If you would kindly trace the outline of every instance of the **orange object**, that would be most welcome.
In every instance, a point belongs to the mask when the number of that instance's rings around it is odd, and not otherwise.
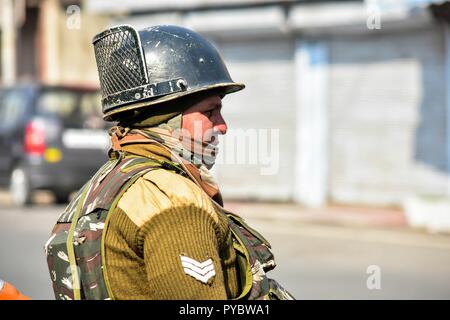
[[[10,284],[6,282],[4,282],[4,284],[2,288],[0,288],[0,300],[30,300],[30,298],[20,293],[15,287]]]

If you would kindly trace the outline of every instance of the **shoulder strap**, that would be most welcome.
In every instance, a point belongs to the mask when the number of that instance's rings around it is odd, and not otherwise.
[[[63,218],[70,219],[71,225],[67,238],[66,244],[72,278],[74,297],[75,300],[81,300],[80,283],[80,278],[78,272],[74,247],[74,237],[78,222],[81,217],[90,213],[98,209],[109,211],[112,205],[116,203],[116,199],[123,187],[128,185],[147,172],[159,166],[157,163],[146,158],[140,157],[128,157],[123,159],[119,159],[112,164],[103,166],[85,186],[73,202],[72,206],[69,205],[71,213]]]
[[[158,163],[147,158],[139,157],[128,157],[121,161],[106,175],[97,177],[93,179],[84,203],[85,204],[81,211],[81,216],[88,214],[97,209],[109,210],[112,203],[123,186],[128,181],[134,176],[138,174],[143,174],[147,171],[161,166]]]

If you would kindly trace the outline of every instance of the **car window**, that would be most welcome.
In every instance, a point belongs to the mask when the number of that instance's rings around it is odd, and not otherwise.
[[[101,97],[99,93],[86,93],[81,95],[80,105],[81,107],[81,112],[83,116],[83,128],[102,129],[108,127],[108,123],[103,120],[102,115],[100,103]]]
[[[28,99],[27,101],[27,96],[20,91],[14,90],[9,90],[0,92],[0,127],[9,127],[13,126],[18,123],[23,116],[26,110]]]
[[[37,107],[37,112],[41,114],[51,114],[56,115],[62,120],[64,128],[89,129],[101,129],[106,128],[107,123],[101,117],[100,99],[97,93],[55,90],[54,91],[48,90],[50,91],[43,91],[39,97],[36,105]]]

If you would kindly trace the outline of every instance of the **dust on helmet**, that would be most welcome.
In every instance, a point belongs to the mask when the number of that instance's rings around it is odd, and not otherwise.
[[[93,41],[100,82],[102,97],[102,109],[105,120],[115,121],[122,112],[144,108],[156,108],[160,104],[195,93],[219,88],[225,94],[242,90],[245,86],[232,80],[223,60],[217,50],[211,43],[194,31],[182,27],[168,25],[154,26],[138,31],[128,25],[122,25],[105,30],[94,37]]]

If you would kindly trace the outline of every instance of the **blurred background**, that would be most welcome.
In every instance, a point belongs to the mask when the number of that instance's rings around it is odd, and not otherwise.
[[[188,27],[204,35],[218,47],[234,80],[246,84],[245,91],[225,97],[223,113],[229,128],[242,130],[227,137],[253,146],[243,162],[236,161],[229,149],[213,169],[229,208],[242,215],[271,240],[279,265],[273,274],[299,299],[450,299],[450,1],[428,0],[298,0],[171,0],[159,1],[129,0],[114,1],[98,0],[0,0],[0,186],[0,277],[15,284],[25,293],[37,299],[53,299],[50,281],[42,248],[58,215],[74,190],[80,187],[106,158],[109,141],[101,116],[98,77],[92,43],[93,36],[108,27],[127,23],[139,29],[158,24],[174,24]]]

